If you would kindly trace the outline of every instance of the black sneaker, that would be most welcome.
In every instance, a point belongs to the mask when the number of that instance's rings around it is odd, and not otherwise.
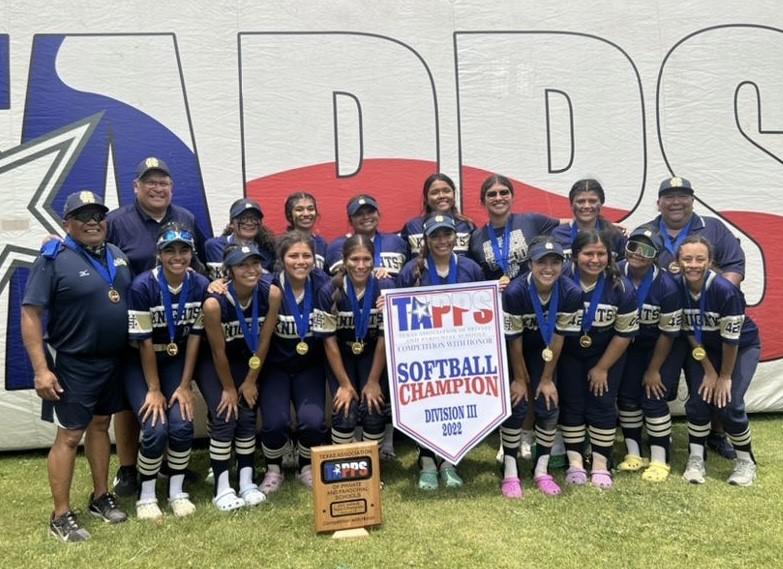
[[[90,514],[103,520],[108,523],[119,523],[127,520],[127,514],[118,507],[116,497],[110,493],[107,493],[95,499],[91,493],[88,509]]]
[[[118,470],[112,485],[112,489],[117,496],[124,497],[132,497],[137,495],[139,491],[138,473],[135,467],[121,467]]]
[[[66,543],[73,542],[79,542],[88,540],[91,536],[87,530],[79,525],[75,512],[68,511],[60,516],[55,518],[53,513],[50,521],[49,528],[50,534],[62,541]]]
[[[736,452],[725,434],[713,432],[711,431],[707,439],[707,445],[709,449],[715,452],[725,459],[733,460],[737,458]]]

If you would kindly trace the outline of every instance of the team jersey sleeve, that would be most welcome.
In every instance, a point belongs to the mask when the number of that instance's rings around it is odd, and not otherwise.
[[[550,235],[560,224],[560,220],[546,216],[542,214],[532,214],[536,222],[537,235]]]
[[[328,245],[324,269],[331,275],[335,275],[336,273],[342,265],[342,246],[345,238],[340,238]]]
[[[617,284],[616,291],[618,295],[617,300],[617,313],[614,325],[615,332],[619,335],[625,337],[632,337],[638,334],[639,330],[638,308],[637,307],[634,289],[626,279],[622,278]]]
[[[396,284],[398,288],[406,288],[413,287],[414,285],[413,271],[417,262],[415,259],[408,262],[403,268],[401,272],[397,275],[396,280]]]
[[[722,341],[731,344],[738,344],[740,337],[742,328],[745,318],[745,303],[741,292],[729,282],[724,280],[721,284],[721,288],[723,301],[719,311],[720,316],[719,323],[720,336]],[[719,283],[712,283],[715,286]],[[714,299],[717,295],[712,296]]]
[[[190,294],[190,298],[188,302],[188,310],[192,307],[196,315],[191,328],[191,334],[200,335],[205,335],[204,326],[202,305],[207,295],[207,289],[209,285],[209,280],[204,276],[199,274],[194,271],[190,275],[193,280],[193,288]]]
[[[523,295],[527,294],[523,286],[527,281],[522,278],[513,281],[508,285],[502,295],[504,333],[507,340],[512,340],[521,336],[524,330],[523,318],[524,308],[523,310],[524,300]]]
[[[561,280],[558,286],[561,286],[560,295],[560,304],[556,320],[555,327],[556,333],[565,336],[575,336],[579,334],[581,330],[581,322],[583,317],[584,305],[582,291],[575,285],[569,286],[565,281]],[[561,279],[565,279],[567,277],[561,277]]]
[[[704,222],[709,223],[714,226],[715,241],[712,243],[715,254],[715,263],[721,273],[730,272],[738,273],[744,276],[745,272],[745,255],[740,245],[739,239],[722,223],[718,220],[710,219]]]
[[[312,331],[315,336],[323,338],[333,336],[336,332],[336,324],[337,322],[336,315],[331,312],[332,300],[332,287],[331,282],[327,281],[317,292],[313,309],[312,326]]]
[[[219,238],[208,239],[205,245],[205,263],[207,267],[208,275],[210,279],[214,280],[222,276],[222,256],[223,251],[218,242]]]
[[[462,258],[461,264],[465,267],[465,271],[469,279],[468,283],[469,282],[479,282],[484,280],[483,272],[480,267],[477,263],[471,259],[467,258]]]
[[[128,292],[128,336],[131,341],[141,342],[152,337],[153,328],[152,321],[152,313],[151,308],[152,304],[151,293],[148,283],[151,277],[151,272],[144,272],[134,280]]]
[[[22,304],[32,306],[37,306],[45,308],[49,307],[51,297],[55,289],[55,282],[54,259],[49,259],[39,256],[31,267],[26,286]]]
[[[384,310],[375,308],[375,305],[370,312],[378,315],[376,316],[378,325],[378,336],[383,337],[385,328],[384,323]],[[383,290],[391,289],[395,288],[396,285],[394,280],[389,278],[378,279],[378,296],[380,296]],[[376,298],[376,305],[377,303],[377,296]]]
[[[683,312],[682,311],[682,297],[679,289],[676,283],[667,272],[661,271],[660,276],[663,292],[660,303],[659,331],[669,336],[677,336],[681,333]]]

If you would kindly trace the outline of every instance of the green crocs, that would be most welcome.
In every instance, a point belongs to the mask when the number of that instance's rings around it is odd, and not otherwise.
[[[419,474],[418,486],[420,490],[431,491],[438,489],[438,475],[437,471],[427,471],[421,470]]]
[[[464,483],[454,466],[442,466],[440,470],[440,476],[442,481],[447,488],[457,489],[462,487]]]

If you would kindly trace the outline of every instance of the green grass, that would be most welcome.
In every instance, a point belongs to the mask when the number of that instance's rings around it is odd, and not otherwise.
[[[176,520],[169,516],[160,524],[142,523],[134,519],[115,527],[82,516],[94,538],[87,543],[63,545],[48,535],[46,522],[51,508],[44,452],[0,455],[0,520],[4,536],[0,541],[0,567],[80,567],[244,567],[356,569],[410,567],[454,568],[585,567],[690,567],[777,567],[783,554],[783,454],[781,450],[782,416],[757,416],[752,419],[755,451],[760,465],[760,478],[752,488],[734,488],[724,483],[733,463],[713,456],[708,463],[708,483],[698,488],[679,479],[685,459],[686,433],[682,421],[675,424],[674,475],[662,485],[644,484],[636,474],[618,474],[614,491],[602,492],[592,488],[566,489],[560,497],[549,500],[527,485],[525,499],[516,503],[500,498],[493,437],[472,452],[459,467],[467,484],[463,490],[424,494],[415,489],[415,451],[411,445],[399,445],[397,462],[385,467],[383,501],[385,523],[365,540],[339,541],[313,533],[311,496],[289,476],[282,491],[260,508],[227,515],[215,511],[210,502],[210,488],[203,482],[192,491],[199,510],[190,519]],[[90,477],[85,460],[80,455],[74,485],[74,505],[84,510]],[[205,449],[196,451],[192,467],[206,472],[208,458]],[[122,502],[132,510],[132,501]]]

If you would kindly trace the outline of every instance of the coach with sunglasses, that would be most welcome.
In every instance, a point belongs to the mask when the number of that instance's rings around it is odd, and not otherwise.
[[[154,268],[157,251],[156,241],[161,228],[168,223],[175,222],[192,229],[196,253],[199,259],[205,259],[204,250],[205,237],[196,223],[194,215],[185,208],[172,204],[172,197],[174,184],[169,166],[162,160],[155,157],[148,157],[138,164],[133,184],[136,200],[109,213],[107,217],[108,228],[106,240],[117,246],[127,255],[133,277]],[[114,426],[120,468],[114,480],[114,489],[121,496],[133,496],[138,490],[136,463],[138,448],[139,427],[135,417],[126,404],[125,410],[115,415]]]
[[[110,447],[108,431],[110,416],[121,407],[121,357],[127,346],[127,292],[131,279],[127,258],[119,248],[106,242],[106,208],[99,197],[89,190],[68,195],[64,211],[64,225],[67,235],[63,241],[53,240],[46,244],[31,270],[24,296],[21,320],[23,340],[34,370],[36,393],[43,399],[42,417],[57,426],[56,438],[48,456],[48,472],[54,507],[49,531],[64,542],[87,540],[91,534],[79,524],[70,504],[70,490],[77,448],[85,432],[85,452],[91,468],[94,490],[90,497],[88,509],[90,514],[112,523],[125,521],[127,515],[117,507],[116,500],[107,488]],[[48,316],[44,335],[44,311]]]

